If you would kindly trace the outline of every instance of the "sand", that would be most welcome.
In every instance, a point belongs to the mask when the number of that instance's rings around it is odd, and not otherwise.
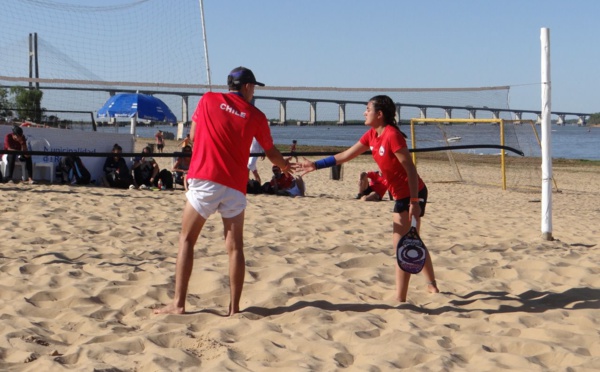
[[[600,167],[592,165],[555,166],[555,174],[561,193],[553,193],[553,241],[542,240],[540,190],[515,190],[467,183],[428,183],[430,198],[421,234],[431,252],[441,294],[428,294],[423,275],[412,276],[407,304],[394,301],[394,252],[391,246],[391,201],[363,202],[354,200],[359,172],[375,168],[370,157],[360,157],[344,165],[343,180],[331,180],[328,169],[306,175],[307,198],[249,195],[245,229],[246,277],[240,314],[226,318],[229,294],[222,225],[218,215],[208,220],[197,245],[186,315],[153,315],[153,309],[171,301],[181,212],[185,201],[182,189],[164,192],[55,185],[0,185],[2,196],[0,267],[0,371],[336,371],[388,371],[402,369],[432,371],[593,371],[600,369],[600,231]],[[425,181],[434,177],[439,162],[421,161],[418,168]],[[498,172],[497,165],[476,165],[482,179]],[[263,179],[271,175],[268,161],[257,162]],[[170,142],[165,151],[172,151],[175,142]],[[171,159],[160,159],[167,167]]]

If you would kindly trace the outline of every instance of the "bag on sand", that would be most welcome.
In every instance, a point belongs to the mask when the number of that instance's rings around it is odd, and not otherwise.
[[[82,185],[86,185],[92,182],[90,173],[85,166],[79,156],[63,156],[60,160],[59,165],[59,169],[61,174],[61,178],[63,183],[69,183]]]
[[[262,194],[263,192],[261,184],[256,180],[250,179],[252,180],[248,180],[247,187],[247,194]]]

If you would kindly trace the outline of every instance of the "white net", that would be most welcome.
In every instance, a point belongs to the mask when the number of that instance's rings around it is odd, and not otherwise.
[[[3,0],[0,15],[3,31],[0,35],[0,86],[6,88],[15,86],[38,87],[43,93],[42,104],[47,123],[66,122],[73,128],[89,130],[95,114],[113,93],[130,92],[151,93],[166,103],[180,122],[189,119],[201,95],[208,90],[203,46],[200,7],[198,0],[89,0],[84,2],[73,0]],[[509,87],[457,88],[346,88],[324,87],[281,87],[269,85],[269,77],[259,78],[269,86],[256,90],[256,105],[275,123],[285,119],[288,123],[305,122],[314,119],[319,124],[337,124],[340,119],[340,103],[344,102],[345,123],[362,123],[366,101],[375,95],[387,94],[400,106],[400,120],[404,121],[422,115],[419,106],[444,106],[463,107],[452,112],[453,117],[469,117],[468,107],[508,109]],[[428,107],[427,117],[437,118],[444,117],[445,109]],[[478,118],[492,117],[492,111],[477,111]],[[214,85],[213,91],[226,91],[225,85]],[[226,76],[214,78],[217,83],[225,83]],[[281,116],[281,104],[285,101],[285,118]],[[507,112],[501,112],[500,117],[510,119]],[[187,111],[185,110],[183,97],[187,98]]]
[[[3,0],[0,16],[4,31],[0,34],[0,73],[5,76],[22,77],[28,76],[29,33],[38,33],[39,72],[40,78],[106,81],[127,81],[161,83],[205,83],[199,1],[133,0],[109,1],[89,0],[83,5],[71,4],[67,1],[33,0]]]
[[[85,2],[69,0],[3,0],[0,18],[3,29],[0,35],[0,84],[5,87],[16,86],[32,86],[26,79],[31,77],[43,79],[40,86],[44,92],[42,107],[51,110],[95,111],[107,100],[109,91],[153,89],[162,84],[205,84],[207,79],[203,48],[201,19],[198,1],[136,0],[89,0]],[[37,54],[30,59],[30,50],[35,50],[32,44],[34,34],[37,41]],[[82,119],[81,115],[63,113],[61,117]],[[165,100],[177,103],[174,95]],[[84,115],[83,120],[89,120],[89,115]],[[135,82],[138,84],[123,84],[123,82]]]

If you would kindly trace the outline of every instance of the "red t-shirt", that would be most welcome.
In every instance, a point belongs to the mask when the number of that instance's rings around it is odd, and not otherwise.
[[[290,188],[291,188],[294,178],[291,174],[281,173],[281,176],[278,178],[273,177],[270,182],[272,186],[275,186],[276,183],[279,190],[286,190]]]
[[[26,146],[24,149],[21,143],[15,139],[14,138],[12,133],[8,133],[5,137],[4,142],[4,149],[6,150],[10,148],[11,149],[19,151],[24,150],[26,150]],[[25,137],[24,136],[24,141],[26,141]]]
[[[235,93],[224,93],[206,92],[199,102],[192,119],[196,124],[193,150],[188,175],[188,179],[202,179],[212,181],[237,190],[245,194],[248,177],[247,167],[252,139],[255,138],[266,152],[274,146],[266,116],[259,109],[247,102],[239,95]]]
[[[383,130],[381,136],[378,136],[376,130],[372,128],[361,137],[360,143],[370,147],[373,158],[378,165],[384,178],[388,181],[388,186],[392,195],[395,200],[410,197],[410,191],[408,185],[408,179],[406,171],[397,158],[395,152],[407,147],[406,141],[400,131],[393,127],[388,125]],[[419,176],[418,183],[418,190],[421,190],[425,185]]]
[[[388,189],[388,181],[377,172],[367,172],[367,176],[369,179],[369,184],[370,188],[378,194],[382,198],[384,197],[386,192]]]

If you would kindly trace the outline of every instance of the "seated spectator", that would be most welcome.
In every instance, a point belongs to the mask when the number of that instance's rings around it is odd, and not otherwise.
[[[305,186],[302,177],[298,176],[294,177],[293,175],[282,172],[280,167],[274,165],[272,168],[273,176],[270,182],[263,185],[263,190],[268,193],[284,196],[289,196],[293,197],[305,195]]]
[[[121,145],[115,144],[113,147],[112,152],[115,156],[110,156],[106,158],[103,169],[104,171],[104,175],[102,181],[103,186],[115,188],[128,188],[133,182],[130,172],[125,160],[121,157],[122,149]]]
[[[79,185],[87,185],[96,182],[91,179],[91,174],[84,164],[82,159],[78,156],[72,155],[65,155],[60,158],[59,164],[57,170],[60,174],[61,182],[62,184]]]
[[[385,194],[388,189],[388,183],[386,179],[380,175],[379,171],[372,171],[370,172],[362,172],[360,176],[359,183],[359,192],[355,198],[365,201],[381,201]]]
[[[190,165],[192,148],[188,145],[183,148],[182,151],[183,153],[190,154],[190,156],[184,156],[178,157],[172,169],[174,177],[174,182],[178,184],[183,185],[186,191],[188,190],[187,183],[187,174]]]
[[[172,173],[165,169],[159,172],[159,166],[152,156],[152,149],[148,146],[142,150],[143,156],[135,158],[132,168],[133,178],[133,188],[148,189],[152,187],[158,187],[159,181],[160,180],[164,188],[172,189],[173,185]]]
[[[7,165],[5,178],[5,182],[13,183],[13,174],[16,160],[26,163],[26,174],[22,174],[22,179],[30,184],[34,184],[35,183],[32,178],[32,171],[33,167],[32,160],[30,155],[17,155],[9,153],[7,155]],[[21,127],[17,126],[13,126],[12,131],[5,136],[4,143],[4,149],[10,151],[26,151],[28,150],[26,138]]]

